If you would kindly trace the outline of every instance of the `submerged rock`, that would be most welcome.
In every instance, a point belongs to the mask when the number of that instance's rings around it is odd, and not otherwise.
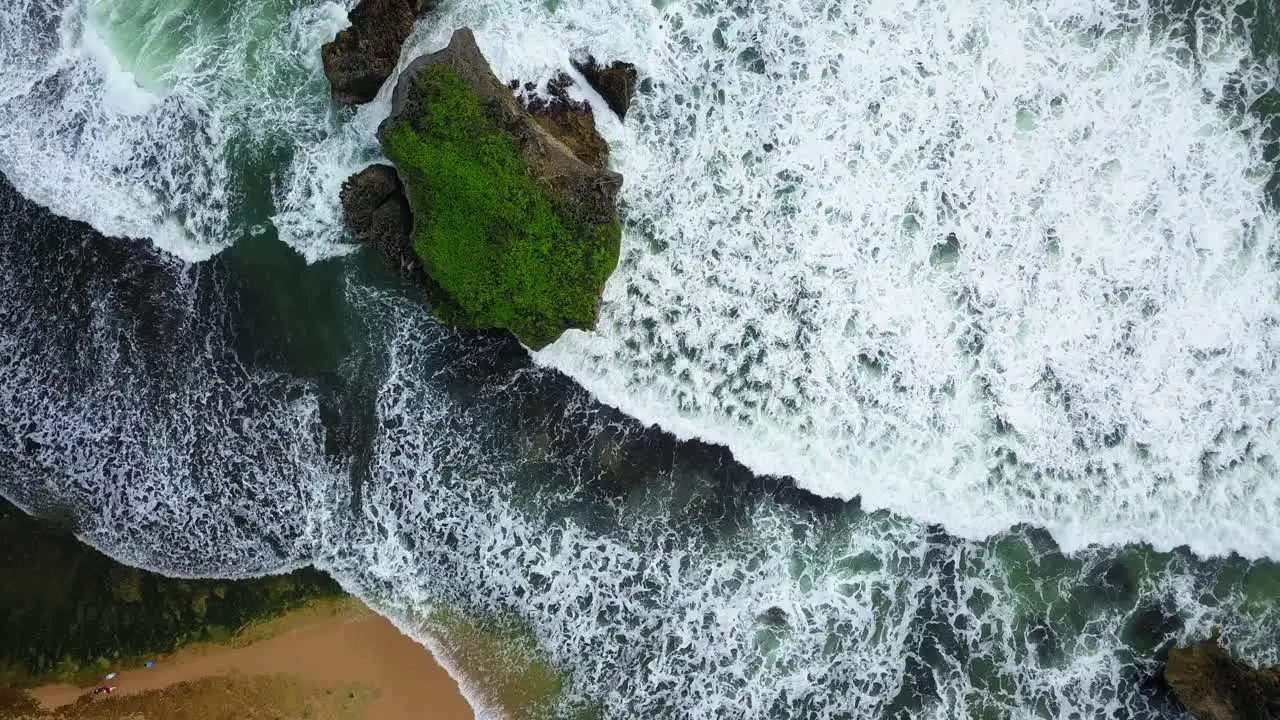
[[[1165,678],[1180,702],[1199,720],[1264,720],[1280,717],[1280,667],[1253,668],[1234,658],[1219,643],[1216,631],[1212,637],[1189,646],[1170,649]]]
[[[339,32],[333,41],[324,45],[322,49],[323,64],[335,101],[346,104],[362,104],[372,100],[382,85],[395,70],[403,44],[411,33],[416,19],[422,13],[435,7],[436,0],[362,0],[348,15],[352,27]]]
[[[593,56],[588,55],[583,58],[577,58],[570,60],[574,67],[604,99],[610,108],[620,119],[624,119],[635,93],[637,74],[634,64],[618,61],[602,67]]]
[[[568,328],[593,328],[604,283],[617,264],[621,234],[615,205],[622,177],[604,168],[602,155],[577,156],[572,148],[598,147],[594,123],[557,125],[554,132],[537,120],[493,74],[469,30],[460,29],[444,50],[418,58],[405,69],[395,87],[392,112],[377,131],[385,155],[394,163],[403,182],[414,219],[412,248],[428,277],[448,295],[448,302],[432,302],[432,308],[443,321],[462,327],[507,329],[529,348],[544,348]]]
[[[789,628],[790,620],[788,613],[779,606],[771,606],[762,613],[759,618],[765,625],[776,628]]]
[[[1131,646],[1145,652],[1154,652],[1158,654],[1164,649],[1170,647],[1174,640],[1174,635],[1182,629],[1182,621],[1177,612],[1163,607],[1158,604],[1146,604],[1137,608],[1126,621],[1121,637]]]

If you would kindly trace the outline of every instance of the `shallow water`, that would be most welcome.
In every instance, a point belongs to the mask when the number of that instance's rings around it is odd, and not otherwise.
[[[108,241],[86,227],[53,218],[3,187],[0,210],[0,492],[29,508],[75,506],[91,543],[124,560],[175,575],[247,576],[314,562],[409,629],[436,607],[520,621],[571,682],[574,698],[614,717],[940,717],[1177,716],[1154,674],[1167,643],[1223,626],[1228,642],[1252,659],[1273,659],[1280,571],[1270,560],[1200,559],[1191,553],[1274,558],[1276,370],[1275,223],[1267,129],[1273,32],[1245,22],[1251,7],[1186,13],[1139,4],[767,3],[451,3],[421,25],[404,57],[441,45],[455,25],[470,24],[501,77],[538,78],[579,48],[636,62],[650,82],[624,125],[596,107],[623,175],[624,260],[609,285],[599,332],[571,334],[532,359],[511,341],[445,331],[340,234],[335,191],[350,171],[373,159],[387,97],[353,113],[328,104],[316,49],[343,23],[337,3],[20,2],[0,13],[0,55],[16,69],[0,81],[0,169],[22,195],[110,234],[143,236],[151,242]]]

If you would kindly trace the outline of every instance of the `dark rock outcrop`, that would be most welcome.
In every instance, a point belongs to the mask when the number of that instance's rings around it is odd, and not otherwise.
[[[412,249],[430,281],[447,295],[447,303],[429,302],[437,316],[452,326],[507,329],[529,348],[538,349],[554,341],[567,328],[594,328],[604,282],[617,264],[621,233],[615,204],[622,177],[604,168],[605,149],[588,112],[559,123],[554,110],[536,118],[492,72],[469,29],[456,30],[447,48],[417,59],[402,72],[392,97],[392,112],[377,131],[384,153],[397,167],[413,216]]]
[[[1216,631],[1212,637],[1186,647],[1178,647],[1170,650],[1165,673],[1166,680],[1180,702],[1199,720],[1267,720],[1280,717],[1280,668],[1253,668],[1231,656],[1219,643]]]
[[[394,167],[376,163],[345,180],[340,195],[345,224],[357,241],[373,248],[385,259],[389,267],[403,278],[413,281],[421,279],[422,269],[412,251],[411,240],[413,218],[403,187]]]
[[[342,595],[341,587],[325,574],[308,567],[286,575],[237,580],[200,580],[171,578],[124,565],[81,542],[76,536],[76,512],[67,507],[50,507],[51,516],[38,520],[0,497],[0,572],[6,580],[0,583],[0,664],[6,671],[1,691],[13,680],[38,683],[89,674],[99,677],[111,667],[104,658],[142,658],[169,653],[188,643],[211,639],[253,621],[270,618],[315,599]],[[0,693],[0,718],[67,718],[67,714],[27,716],[10,714]]]
[[[322,49],[323,64],[335,101],[346,104],[360,104],[370,102],[383,84],[395,70],[403,44],[412,32],[415,20],[422,13],[433,8],[438,0],[362,0],[348,15],[352,27],[339,32],[333,41],[324,45]]]
[[[620,119],[624,119],[629,108],[636,89],[637,73],[634,64],[618,61],[602,67],[592,55],[587,55],[583,58],[575,58],[570,61],[574,67],[605,100],[609,107]]]
[[[573,82],[564,72],[549,80],[544,93],[539,93],[533,83],[526,84],[520,91],[518,97],[537,123],[563,143],[580,159],[595,168],[604,170],[607,165],[609,148],[603,138],[598,134],[590,104],[584,101],[574,101],[567,93]],[[520,88],[518,81],[511,81],[512,90]]]
[[[760,619],[766,624],[775,627],[784,627],[788,626],[789,618],[785,610],[778,606],[771,606],[765,612],[761,614]]]

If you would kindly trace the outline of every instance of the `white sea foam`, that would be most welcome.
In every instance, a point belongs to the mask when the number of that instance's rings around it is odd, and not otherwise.
[[[323,504],[336,511],[322,522],[319,563],[414,635],[428,637],[421,619],[435,608],[519,619],[571,682],[571,691],[598,704],[606,717],[790,717],[817,718],[899,716],[947,718],[982,716],[1161,716],[1162,710],[1136,683],[1153,670],[1150,657],[1132,657],[1121,641],[1141,609],[1164,606],[1184,609],[1188,635],[1219,621],[1229,623],[1237,638],[1263,638],[1275,615],[1247,610],[1240,595],[1212,590],[1215,580],[1176,560],[1163,572],[1130,571],[1114,590],[1103,590],[1096,577],[1124,561],[1102,551],[1071,559],[1047,556],[1044,545],[1015,535],[979,544],[932,536],[914,523],[852,510],[820,519],[764,498],[748,508],[741,523],[709,540],[680,526],[682,469],[647,469],[636,496],[609,511],[608,531],[591,530],[574,518],[575,497],[605,477],[575,476],[581,457],[558,454],[556,436],[578,432],[569,422],[541,429],[497,421],[520,396],[523,380],[463,397],[447,391],[450,370],[440,370],[438,355],[459,338],[443,335],[422,318],[415,304],[357,289],[364,315],[380,319],[391,356],[376,408],[380,433],[356,510],[344,491]],[[545,463],[532,489],[524,471],[533,456]],[[1218,592],[1218,606],[1199,605],[1200,596]]]
[[[781,0],[743,6],[562,3],[550,14],[542,3],[454,3],[421,22],[401,61],[441,47],[456,26],[471,26],[500,77],[534,79],[564,67],[576,49],[636,62],[651,85],[624,126],[590,93],[617,167],[624,173],[625,251],[596,333],[571,333],[536,358],[574,377],[607,403],[678,434],[722,443],[758,472],[791,475],[817,494],[853,497],[978,538],[1023,521],[1048,527],[1066,547],[1145,540],[1164,547],[1190,542],[1199,552],[1265,555],[1280,551],[1280,533],[1266,519],[1280,508],[1271,462],[1279,377],[1270,364],[1278,341],[1271,255],[1278,227],[1263,198],[1262,126],[1254,117],[1228,114],[1227,83],[1240,77],[1248,100],[1272,86],[1276,70],[1251,62],[1246,34],[1213,32],[1215,15],[1204,13],[1193,58],[1177,25],[1151,10],[1062,2],[1047,7],[924,2],[898,7]],[[389,108],[390,83],[376,100],[294,162],[288,192],[290,240],[314,258],[332,251],[337,189],[350,171],[376,158],[375,126]]]
[[[1276,71],[1251,64],[1247,37],[1201,31],[1199,56],[1150,9],[1120,10],[1093,3],[831,3],[788,0],[715,9],[682,3],[634,20],[647,43],[636,59],[656,90],[640,96],[616,146],[627,221],[622,263],[609,284],[597,333],[571,333],[536,358],[573,376],[605,402],[681,435],[722,443],[758,472],[791,475],[817,494],[852,497],[978,538],[1023,521],[1049,528],[1065,546],[1144,540],[1163,547],[1189,543],[1200,552],[1280,553],[1280,533],[1268,519],[1280,510],[1272,460],[1279,388],[1276,281],[1277,217],[1264,201],[1261,125],[1253,117],[1228,114],[1227,80],[1241,75],[1248,99],[1272,86]]]
[[[107,2],[103,0],[17,1],[0,10],[0,61],[7,69],[0,81],[0,168],[25,195],[65,216],[87,221],[104,234],[152,239],[160,247],[187,260],[204,259],[238,239],[250,227],[267,219],[272,209],[253,206],[268,198],[246,197],[242,185],[274,172],[272,156],[314,143],[334,122],[319,64],[318,49],[345,20],[342,4],[332,2],[300,6],[287,0],[221,4],[180,1]]]
[[[83,518],[78,529],[88,541],[122,561],[178,576],[247,576],[297,567],[311,555],[310,508],[341,472],[325,460],[317,399],[297,380],[241,365],[231,348],[220,281],[209,278],[207,267],[195,267],[149,248],[93,247],[89,232],[64,221],[53,222],[9,201],[11,190],[0,188],[0,421],[0,492],[26,507],[73,512]]]

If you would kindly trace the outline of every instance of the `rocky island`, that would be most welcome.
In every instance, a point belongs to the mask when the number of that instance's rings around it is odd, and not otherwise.
[[[377,132],[384,153],[394,166],[374,165],[349,179],[341,192],[346,223],[356,239],[377,249],[398,274],[422,288],[429,308],[441,321],[459,328],[507,330],[532,350],[546,347],[569,328],[593,329],[604,284],[619,260],[621,231],[615,203],[623,178],[606,167],[608,147],[597,131],[590,106],[568,98],[569,77],[560,75],[540,94],[534,84],[506,86],[494,75],[469,29],[457,29],[446,48],[414,60],[398,77],[390,113]],[[635,68],[620,62],[600,69],[593,59],[581,69],[622,116],[634,87]],[[337,100],[343,81],[330,75]],[[348,59],[352,66],[376,64]]]

